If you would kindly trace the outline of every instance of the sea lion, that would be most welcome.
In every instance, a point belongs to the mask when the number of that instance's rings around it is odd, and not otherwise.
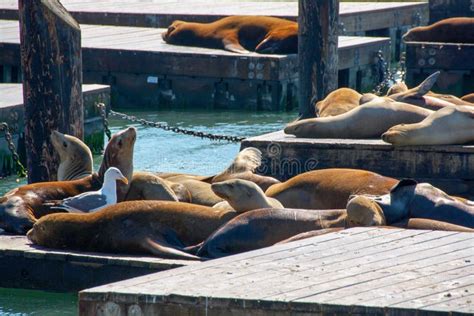
[[[60,211],[43,204],[49,200],[61,200],[88,191],[98,190],[102,185],[105,172],[111,166],[117,167],[130,182],[133,169],[133,149],[136,137],[136,129],[132,127],[114,134],[106,147],[103,160],[99,172],[78,180],[66,181],[57,181],[36,183],[23,186],[14,189],[5,194],[0,200],[0,227],[9,233],[25,234],[28,229],[31,228],[35,220],[47,214]],[[129,186],[122,184],[117,190],[117,195],[121,194],[120,189],[127,191]]]
[[[448,231],[467,232],[474,232],[474,229],[458,225],[456,225],[445,222],[433,220],[421,218],[409,218],[397,223],[392,224],[391,226],[409,229],[432,230]]]
[[[239,179],[232,179],[221,182],[213,183],[211,187],[214,193],[225,200],[213,206],[214,208],[235,210],[235,211],[240,213],[256,209],[267,208],[283,208],[283,205],[277,200],[266,196],[263,190],[256,184],[250,181]]]
[[[354,139],[377,138],[389,128],[395,125],[403,123],[416,123],[427,117],[432,111],[405,103],[397,102],[388,102],[380,98],[378,98],[355,108],[347,112],[336,116],[305,119],[291,123],[284,128],[284,132],[298,137],[315,138],[345,138]]]
[[[61,133],[57,131],[52,131],[51,136],[51,143],[59,155],[60,159],[57,175],[57,180],[60,181],[80,179],[92,174],[93,170],[93,159],[91,151],[87,145],[79,139],[73,136]]]
[[[178,201],[180,200],[171,187],[170,182],[164,180],[150,172],[135,172],[134,171],[130,188],[125,198],[125,201],[142,200],[155,200]],[[190,199],[189,194],[186,189],[187,195],[183,195],[185,199]],[[175,185],[182,186],[177,184]]]
[[[383,140],[396,146],[419,145],[439,145],[462,144],[470,143],[474,141],[474,106],[448,106],[437,111],[431,114],[422,121],[414,124],[405,124],[397,125],[392,127],[381,136]]]
[[[201,257],[210,258],[217,258],[265,247],[273,245],[278,242],[300,233],[313,230],[337,227],[345,227],[346,210],[319,210],[281,209],[260,209],[243,213],[229,221],[217,230],[211,235],[200,245],[193,247],[189,247],[187,250],[192,253],[197,249],[197,255]]]
[[[386,96],[388,96],[399,93],[405,92],[409,90],[405,82],[401,81],[393,84],[388,90],[386,94]]]
[[[402,38],[406,42],[430,42],[453,43],[474,43],[474,18],[462,17],[455,17],[442,20],[428,26],[421,26],[410,29]]]
[[[279,200],[284,206],[289,208],[312,209],[340,209],[345,208],[349,197],[354,194],[383,194],[388,193],[393,186],[398,183],[398,180],[380,175],[369,171],[354,169],[331,168],[329,169],[316,170],[303,173],[292,178],[283,183],[272,186],[265,192],[267,196]]]
[[[349,111],[359,106],[359,102],[362,95],[356,91],[352,89],[348,88],[340,88],[333,91],[327,95],[324,99],[320,101],[315,104],[315,111],[317,116],[322,117],[335,116]]]
[[[461,97],[461,100],[469,103],[474,104],[474,93],[470,93],[472,94],[463,95],[465,96]]]
[[[348,221],[357,225],[365,226],[378,225],[390,225],[411,218],[421,218],[434,220],[453,224],[470,228],[474,228],[474,203],[469,201],[466,203],[449,195],[427,183],[419,183],[410,179],[404,179],[394,186],[388,194],[382,195],[355,195],[350,198],[347,204]]]
[[[85,251],[123,253],[147,253],[162,257],[184,259],[198,259],[180,250],[185,246],[197,243],[205,239],[220,226],[235,216],[235,212],[222,211],[202,206],[186,203],[166,201],[127,201],[110,206],[98,212],[85,214],[59,213],[46,216],[38,220],[27,235],[29,240],[38,245],[51,248],[71,249]]]
[[[233,52],[240,53],[246,53],[253,51],[264,54],[296,54],[298,45],[298,23],[274,17],[256,16],[230,16],[210,23],[193,23],[176,20],[171,24],[166,32],[162,34],[163,40],[169,44],[201,47],[223,49]]]

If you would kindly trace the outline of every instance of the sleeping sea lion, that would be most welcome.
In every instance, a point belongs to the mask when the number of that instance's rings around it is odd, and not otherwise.
[[[33,225],[34,221],[47,214],[60,211],[44,205],[44,201],[55,200],[61,200],[65,198],[77,195],[84,192],[98,190],[102,185],[105,172],[108,168],[113,166],[118,168],[126,178],[130,181],[133,170],[133,149],[136,137],[136,132],[135,128],[131,127],[123,131],[114,134],[106,147],[103,160],[99,172],[78,180],[45,182],[30,184],[16,188],[6,193],[0,200],[0,227],[9,233],[24,234]],[[123,191],[128,191],[128,186],[124,184],[118,184],[117,194],[119,199],[119,195],[124,196]]]
[[[388,194],[382,195],[355,195],[350,198],[347,204],[348,221],[363,226],[381,225],[385,224],[389,225],[412,218],[421,218],[434,220],[453,224],[470,228],[474,228],[474,203],[470,201],[464,202],[451,196],[427,183],[419,183],[410,179],[404,179],[394,186]]]
[[[125,198],[125,201],[142,200],[158,200],[175,201],[179,201],[179,199],[167,181],[164,180],[150,172],[135,172],[134,171],[130,188]]]
[[[319,210],[281,209],[260,209],[243,213],[229,221],[217,230],[211,235],[200,245],[186,249],[191,253],[197,250],[197,255],[201,257],[212,258],[217,258],[252,250],[270,246],[278,242],[303,232],[321,229],[339,227],[345,227],[346,210]]]
[[[239,179],[232,179],[221,182],[213,183],[211,187],[214,193],[225,200],[213,206],[213,208],[234,210],[240,213],[252,210],[264,208],[283,208],[283,205],[277,200],[266,196],[262,189],[256,184],[250,181]]]
[[[333,91],[327,95],[324,99],[320,101],[315,104],[315,112],[318,117],[322,117],[335,116],[349,111],[358,106],[359,106],[359,102],[362,95],[356,91],[352,89],[348,88],[340,88]]]
[[[437,21],[439,22],[426,26],[421,26],[410,29],[402,38],[406,42],[430,42],[453,43],[474,43],[474,18],[462,17],[455,17]]]
[[[347,112],[336,116],[304,119],[289,124],[284,128],[284,132],[302,138],[344,138],[353,139],[376,138],[380,137],[387,129],[395,125],[403,123],[416,123],[427,117],[433,111],[405,103],[397,102],[388,102],[381,98],[378,98],[355,108]]]
[[[57,131],[52,131],[51,136],[51,143],[59,155],[60,159],[57,175],[57,180],[60,181],[80,179],[92,174],[93,170],[93,159],[91,151],[87,145],[79,139],[73,136],[61,133]]]
[[[183,252],[182,248],[187,245],[198,243],[205,239],[220,226],[235,216],[235,212],[222,211],[202,206],[187,203],[164,201],[128,201],[110,206],[96,213],[80,214],[65,213],[51,214],[38,220],[27,235],[29,240],[38,245],[51,248],[70,249],[85,251],[121,253],[147,253],[162,257],[184,259],[197,259],[196,257]]]
[[[389,192],[392,187],[398,183],[398,180],[380,175],[369,171],[354,169],[331,168],[329,169],[316,170],[303,173],[292,178],[283,183],[271,186],[265,193],[268,197],[272,197],[280,201],[284,206],[289,208],[312,209],[341,209],[345,208],[349,197],[354,194],[385,194]]]
[[[431,114],[422,121],[414,124],[405,124],[397,125],[392,127],[381,136],[383,140],[396,146],[419,145],[440,145],[463,144],[469,143],[474,141],[474,106],[448,106],[437,111]]]
[[[169,44],[222,49],[238,53],[246,53],[253,51],[264,54],[296,54],[298,45],[298,23],[274,17],[258,16],[230,16],[210,23],[193,23],[176,20],[171,24],[166,32],[162,34],[163,40]]]

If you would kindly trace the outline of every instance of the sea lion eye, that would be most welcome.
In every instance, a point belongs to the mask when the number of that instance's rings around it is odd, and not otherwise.
[[[67,148],[67,143],[65,142],[63,142],[63,147]]]

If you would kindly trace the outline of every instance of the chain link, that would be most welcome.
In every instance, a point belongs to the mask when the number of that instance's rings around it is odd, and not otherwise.
[[[109,124],[106,115],[106,107],[104,103],[96,103],[96,105],[98,108],[103,121],[104,131],[109,141],[110,141],[111,137],[111,132],[109,128]]]
[[[164,123],[149,121],[144,119],[140,119],[135,116],[122,113],[116,111],[110,110],[109,114],[134,123],[138,123],[142,125],[161,129],[190,136],[199,137],[202,139],[206,138],[215,141],[241,142],[246,137],[231,136],[208,133],[185,129],[178,127],[169,126],[168,124]],[[110,140],[110,131],[108,127],[108,122],[105,116],[105,106],[102,102],[96,105],[101,109],[101,115],[103,119],[104,123],[104,129]]]
[[[22,178],[27,176],[27,173],[25,168],[21,162],[15,146],[13,140],[8,124],[5,122],[0,122],[0,131],[4,131],[5,135],[4,136],[7,143],[8,148],[10,151],[12,155],[12,157],[17,167],[17,175]]]
[[[371,92],[379,96],[381,95],[384,89],[388,89],[392,85],[397,82],[396,77],[397,73],[399,73],[401,80],[405,81],[406,72],[405,57],[405,53],[402,53],[398,65],[395,69],[391,69],[389,64],[385,60],[383,52],[380,49],[377,53],[377,58],[378,58],[376,66],[376,70],[378,73],[379,78],[382,78],[379,82]]]

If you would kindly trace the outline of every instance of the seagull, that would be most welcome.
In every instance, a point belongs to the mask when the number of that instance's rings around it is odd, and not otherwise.
[[[116,181],[119,180],[128,185],[128,180],[117,167],[109,167],[105,173],[104,180],[102,188],[97,191],[88,191],[72,197],[67,198],[61,201],[50,201],[53,203],[44,203],[53,208],[57,208],[66,210],[70,212],[90,213],[95,212],[109,205],[112,205],[117,203]]]

